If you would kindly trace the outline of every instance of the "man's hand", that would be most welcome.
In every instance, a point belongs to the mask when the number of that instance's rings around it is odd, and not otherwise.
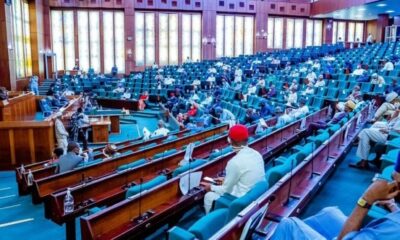
[[[369,204],[373,204],[375,202],[379,200],[388,200],[393,198],[398,195],[399,191],[398,187],[396,182],[388,182],[384,180],[378,180],[371,184],[370,186],[365,192],[363,196],[363,197]]]
[[[218,177],[213,179],[215,180],[215,181],[217,185],[222,185],[224,180],[224,177]]]
[[[201,182],[200,184],[204,189],[206,192],[212,191],[211,190],[211,184],[206,182]]]

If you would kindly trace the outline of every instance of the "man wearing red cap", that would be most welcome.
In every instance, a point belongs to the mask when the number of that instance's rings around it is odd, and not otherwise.
[[[226,169],[226,176],[222,179],[217,180],[223,184],[219,185],[213,185],[203,182],[201,184],[207,192],[204,198],[204,206],[207,214],[211,209],[214,201],[224,194],[226,193],[236,197],[240,197],[244,195],[257,183],[265,179],[265,172],[263,159],[260,153],[252,149],[247,146],[248,138],[248,129],[243,125],[238,124],[232,127],[229,132],[228,140],[236,154],[227,164]]]

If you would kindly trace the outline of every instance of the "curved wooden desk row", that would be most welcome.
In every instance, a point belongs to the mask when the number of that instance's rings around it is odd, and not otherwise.
[[[64,217],[63,210],[63,199],[65,195],[65,191],[53,193],[46,199],[45,203],[46,217],[50,218],[55,222],[61,224],[65,221],[65,217],[77,216],[85,212],[86,209],[106,203],[111,206],[110,199],[118,195],[120,200],[122,200],[127,186],[133,182],[138,183],[141,178],[145,181],[149,180],[162,173],[170,177],[173,171],[177,168],[180,161],[184,158],[185,150],[181,148],[179,151],[172,155],[153,160],[149,160],[146,164],[130,169],[112,174],[72,188],[72,193],[77,201],[79,208],[76,209],[76,213]],[[213,150],[220,149],[228,146],[225,134],[214,139],[202,143],[194,148],[192,159],[204,159],[209,157]],[[295,125],[291,126],[294,130]],[[254,126],[251,130],[254,132]],[[225,166],[222,166],[222,171]]]
[[[156,153],[161,153],[167,150],[179,148],[184,145],[224,132],[229,127],[226,125],[221,125],[193,135],[183,137],[179,139],[161,144],[149,149],[139,149],[134,153],[109,160],[63,173],[58,174],[54,174],[54,170],[45,169],[48,175],[40,179],[35,179],[34,182],[32,192],[32,197],[33,203],[39,203],[41,199],[57,191],[63,190],[70,186],[79,185],[83,182],[87,182],[96,179],[115,173],[116,169],[120,166],[143,158],[147,159],[153,157]]]
[[[27,178],[28,170],[31,170],[33,175],[34,179],[37,180],[53,175],[55,171],[56,167],[52,162],[52,160],[42,161],[37,163],[31,164],[24,166],[25,172],[21,174],[21,168],[19,167],[15,169],[16,173],[16,182],[17,180],[19,194],[22,195],[30,193],[30,189],[27,184]],[[120,153],[123,153],[127,151],[137,151],[141,147],[150,144],[154,143],[159,144],[168,137],[167,136],[159,137],[151,139],[147,141],[135,140],[129,140],[121,142],[116,144],[118,147]],[[103,157],[102,151],[102,147],[93,149],[94,153],[94,159],[99,159]],[[189,130],[183,130],[171,135],[175,135],[178,137],[182,137]]]
[[[9,99],[0,101],[0,121],[20,121],[33,120],[35,116],[37,108],[36,100],[36,96],[31,92],[9,92]]]
[[[13,110],[16,104],[21,104],[27,102],[26,105],[33,101],[35,106],[33,113],[30,106],[29,111],[30,117],[22,118],[18,117],[11,121],[0,121],[0,169],[12,169],[23,164],[25,165],[37,162],[37,160],[48,159],[52,154],[53,149],[55,145],[54,126],[52,119],[55,115],[54,114],[42,121],[33,121],[36,111],[36,98],[31,92],[11,99],[9,101]],[[63,109],[68,110],[75,107],[79,102],[79,98],[70,101],[69,105]],[[23,115],[28,116],[21,109],[21,113],[12,113],[12,115]],[[13,101],[16,103],[12,105]],[[9,106],[7,103],[5,107]]]
[[[227,225],[215,234],[211,239],[219,239],[224,240],[239,239],[246,223],[250,218],[254,214],[269,202],[270,204],[268,211],[259,228],[255,230],[255,234],[268,239],[272,236],[281,218],[286,217],[295,216],[299,214],[320,188],[327,180],[343,157],[346,152],[351,148],[351,144],[363,127],[368,117],[368,105],[360,111],[361,117],[361,121],[357,125],[357,115],[355,116],[337,132],[333,135],[315,151],[315,153],[309,156],[300,164],[285,176],[254,203],[244,210],[234,219]],[[347,128],[348,128],[347,138],[345,137]],[[270,199],[275,199],[271,202],[270,203]]]
[[[90,216],[81,218],[81,227],[82,239],[123,239],[127,238],[140,239],[153,232],[159,227],[167,223],[175,223],[185,211],[193,207],[194,204],[202,200],[204,193],[201,188],[196,189],[190,194],[183,196],[179,189],[179,179],[185,174],[182,174],[153,189],[143,192],[140,196],[136,196],[131,199],[126,199]],[[296,121],[288,126],[277,130],[267,136],[255,140],[250,146],[262,153],[264,158],[271,157],[273,154],[287,146],[299,136],[296,130],[300,127],[301,121]],[[225,168],[226,164],[234,154],[230,153],[192,170],[195,171],[202,171],[204,176],[216,176]],[[306,118],[307,124],[311,123],[314,118],[325,119],[326,113],[326,108]],[[57,209],[62,206],[61,198],[59,196]],[[148,216],[148,218],[137,220],[143,214]],[[70,218],[67,226],[75,223]],[[74,227],[67,227],[67,232],[71,229]]]

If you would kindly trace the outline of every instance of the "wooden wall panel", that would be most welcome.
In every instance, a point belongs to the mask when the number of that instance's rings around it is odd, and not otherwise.
[[[10,148],[10,143],[9,130],[5,129],[0,129],[0,150],[1,154],[0,159],[0,169],[6,169],[8,168],[6,167],[11,165],[11,157],[12,159]]]
[[[32,121],[25,122],[21,121],[16,121],[12,122],[0,122],[0,170],[11,169],[22,164],[28,164],[36,161],[48,159],[51,157],[51,153],[55,145],[53,122],[49,121],[36,122]]]
[[[34,140],[35,157],[35,161],[41,161],[49,158],[52,154],[52,150],[55,145],[55,141],[54,140],[55,138],[54,131],[53,127],[50,127],[46,128],[37,128],[33,129],[33,134],[35,141]],[[37,139],[41,139],[41,141],[37,141]]]
[[[13,131],[14,137],[14,141],[13,143],[15,151],[15,158],[19,160],[17,161],[21,164],[27,164],[31,163],[31,152],[29,147],[30,145],[29,141],[28,132],[30,130],[23,128],[17,128],[9,131]]]

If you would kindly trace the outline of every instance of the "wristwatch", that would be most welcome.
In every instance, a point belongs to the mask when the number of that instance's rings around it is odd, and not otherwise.
[[[357,205],[361,207],[362,208],[370,209],[372,205],[368,203],[365,199],[361,197],[357,202]]]

